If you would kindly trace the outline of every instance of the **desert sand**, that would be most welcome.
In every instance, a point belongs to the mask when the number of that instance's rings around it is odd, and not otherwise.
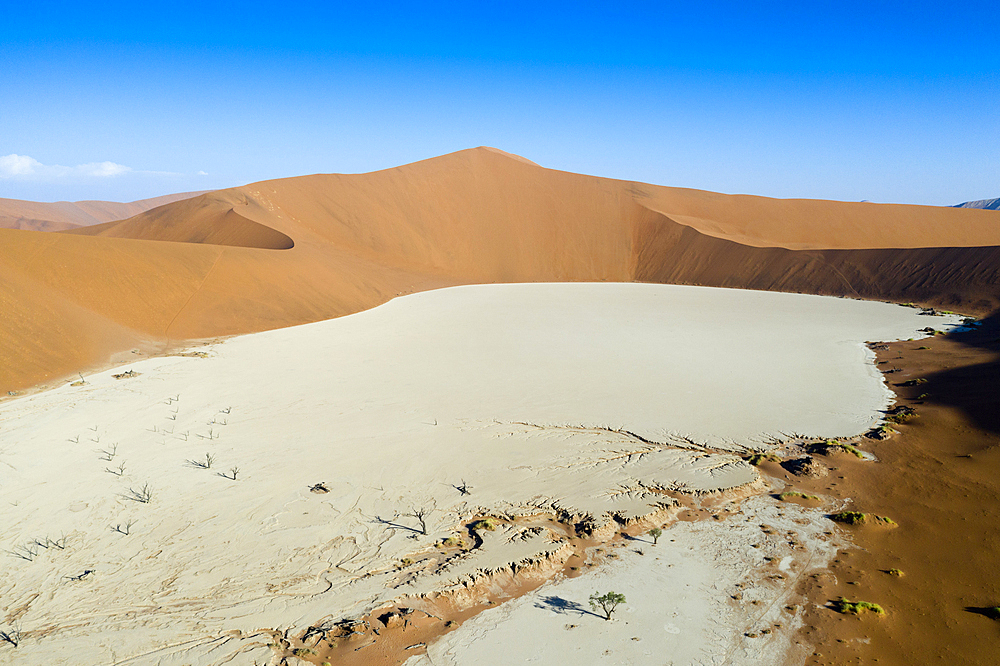
[[[810,602],[801,641],[817,646],[806,664],[818,666],[851,663],[878,663],[899,666],[917,663],[992,664],[1000,647],[1000,636],[989,610],[1000,603],[1000,584],[995,576],[1000,540],[995,526],[1000,518],[1000,485],[996,471],[1000,460],[1000,397],[995,390],[1000,369],[1000,323],[995,315],[974,327],[919,341],[900,341],[877,349],[879,368],[894,371],[886,376],[900,406],[915,410],[911,417],[892,426],[897,432],[888,440],[865,444],[878,458],[880,464],[870,464],[846,455],[818,456],[838,471],[825,479],[791,479],[799,489],[845,502],[849,509],[891,517],[899,526],[893,530],[870,526],[847,527],[837,530],[850,539],[831,563],[831,569],[802,587]],[[886,616],[844,617],[829,610],[829,602],[841,596],[880,603]],[[783,478],[783,470],[767,470]]]
[[[600,281],[687,284],[909,301],[970,313],[984,313],[1000,303],[995,286],[1000,280],[1000,231],[995,211],[937,207],[774,199],[664,187],[555,171],[494,149],[481,147],[370,174],[318,175],[270,181],[210,193],[155,208],[129,219],[57,233],[0,229],[0,306],[6,314],[0,345],[0,395],[52,381],[107,363],[118,353],[132,349],[154,353],[188,340],[268,330],[360,312],[403,294],[452,285],[501,282]]]
[[[167,195],[125,203],[104,201],[87,201],[46,203],[12,199],[0,198],[0,228],[41,231],[60,231],[121,220],[134,216],[159,206],[199,195],[206,192],[188,192]]]
[[[591,521],[597,532],[644,519],[668,523],[673,494],[760,493],[767,487],[758,472],[737,455],[792,436],[858,435],[878,421],[891,397],[864,341],[919,337],[918,329],[955,322],[890,304],[805,295],[643,284],[470,285],[409,295],[360,314],[198,346],[187,355],[151,358],[86,376],[84,382],[16,398],[0,406],[0,500],[5,508],[0,543],[11,554],[0,574],[3,619],[21,630],[21,646],[0,651],[9,664],[268,664],[274,630],[292,635],[322,621],[360,616],[400,596],[416,598],[450,590],[460,599],[490,572],[525,566],[558,569],[567,547],[559,533],[506,522],[521,515],[558,514]],[[677,585],[672,563],[691,576],[693,597],[710,597],[694,610],[743,627],[775,619],[769,614],[740,619],[722,610],[730,590],[742,577],[759,574],[759,555],[744,548],[711,579],[704,562],[725,556],[726,540],[707,526],[669,528],[653,554],[628,554],[585,584],[586,575],[536,592],[573,599],[597,583],[633,585],[638,571]],[[824,564],[832,549],[809,525],[808,512],[773,515],[775,508],[750,500],[725,520],[743,523],[732,543],[746,545],[762,520],[800,521],[806,559],[776,538],[763,552],[787,578]],[[628,617],[641,632],[639,647],[659,655],[679,644],[672,629],[650,630],[652,595],[635,592]],[[497,530],[482,534],[482,545],[448,559],[434,544],[458,535],[467,521],[491,515],[503,520]],[[502,610],[501,633],[536,621],[535,595]],[[598,622],[576,639],[598,651],[626,625]],[[770,581],[752,588],[769,609],[777,609],[791,588]],[[483,618],[448,636],[445,651],[470,649]],[[731,636],[736,663],[756,663],[757,647]],[[713,642],[720,626],[709,622],[682,654],[700,654],[697,640]],[[698,615],[665,620],[686,632]],[[426,535],[413,514],[426,509]],[[790,645],[767,640],[780,653]]]

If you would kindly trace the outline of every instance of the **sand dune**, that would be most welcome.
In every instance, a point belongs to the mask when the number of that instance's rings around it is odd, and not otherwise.
[[[0,198],[0,228],[43,231],[59,231],[124,219],[137,215],[153,208],[195,196],[203,192],[188,192],[168,195],[125,203],[101,201],[58,202],[46,203]]]
[[[262,182],[178,201],[124,220],[55,234],[0,229],[0,293],[41,332],[69,317],[71,308],[90,313],[95,326],[119,327],[151,344],[264,330],[334,317],[370,308],[396,296],[435,287],[474,283],[554,281],[640,281],[737,287],[919,302],[984,313],[1000,303],[1000,230],[993,212],[951,208],[771,199],[656,186],[554,171],[494,149],[478,148],[379,172],[355,175],[318,175]],[[41,343],[0,337],[0,391],[23,388],[107,359],[100,349],[69,353],[60,346],[72,342],[55,334]],[[48,299],[55,292],[66,302]]]

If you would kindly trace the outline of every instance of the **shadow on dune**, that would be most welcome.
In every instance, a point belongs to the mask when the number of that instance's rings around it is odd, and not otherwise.
[[[964,610],[969,613],[978,614],[994,620],[1000,619],[1000,612],[997,607],[979,607],[967,606]]]
[[[963,366],[927,375],[928,382],[924,387],[928,395],[927,401],[959,408],[981,429],[1000,435],[1000,345],[1000,309],[981,321],[979,326],[951,334],[949,338],[964,345],[981,350],[983,356],[992,355],[991,359],[985,362]]]

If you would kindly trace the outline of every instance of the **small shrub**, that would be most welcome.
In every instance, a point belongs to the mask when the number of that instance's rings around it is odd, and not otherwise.
[[[444,539],[441,543],[442,546],[447,547],[453,547],[464,548],[465,544],[461,538],[457,537],[449,537]]]
[[[764,462],[780,462],[781,459],[777,455],[768,453],[756,453],[749,456],[746,460],[750,465],[758,466]]]
[[[823,442],[807,444],[806,451],[812,454],[827,455],[834,452],[843,452],[852,454],[860,459],[864,459],[864,454],[856,447],[850,444],[844,443],[834,439]]]
[[[885,615],[884,609],[878,604],[864,601],[852,602],[842,597],[833,603],[833,609],[840,613],[845,614],[858,615],[864,612],[872,612],[879,615]]]
[[[865,513],[854,511],[847,511],[834,514],[830,516],[830,519],[839,522],[852,525],[856,525],[864,523],[867,517]]]
[[[596,592],[590,596],[589,601],[591,608],[596,611],[600,607],[605,615],[605,620],[610,620],[618,605],[626,603],[625,595],[611,591],[601,596]]]
[[[799,491],[785,491],[787,492],[782,492],[779,496],[780,499],[784,500],[790,497],[797,497],[806,500],[819,500],[820,496],[807,494]]]
[[[865,457],[863,453],[857,448],[851,445],[846,444],[842,444],[838,447],[846,452],[851,454],[860,459],[864,459]]]
[[[476,521],[469,526],[470,530],[484,531],[495,531],[497,527],[496,522],[491,518],[485,518]]]
[[[864,524],[870,520],[880,523],[895,526],[896,522],[890,518],[882,516],[878,516],[873,514],[869,515],[862,512],[852,511],[844,511],[829,516],[830,519],[836,522],[852,525]]]
[[[905,575],[903,571],[897,568],[893,568],[886,571],[887,574],[898,577],[901,577]]]

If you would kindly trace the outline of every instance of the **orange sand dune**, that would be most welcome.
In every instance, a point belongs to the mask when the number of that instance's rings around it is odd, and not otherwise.
[[[0,228],[45,231],[59,231],[124,219],[163,205],[195,196],[204,192],[190,192],[168,195],[126,203],[99,201],[60,202],[46,203],[0,198]]]
[[[640,281],[727,286],[914,301],[973,311],[987,311],[1000,302],[1000,229],[993,211],[735,196],[606,179],[550,170],[494,149],[478,148],[379,172],[355,175],[317,175],[261,182],[175,202],[124,220],[54,234],[0,229],[0,299],[26,323],[8,324],[0,341],[0,391],[28,386],[101,361],[125,339],[159,343],[256,331],[330,318],[372,307],[402,293],[464,283],[543,281]]]

